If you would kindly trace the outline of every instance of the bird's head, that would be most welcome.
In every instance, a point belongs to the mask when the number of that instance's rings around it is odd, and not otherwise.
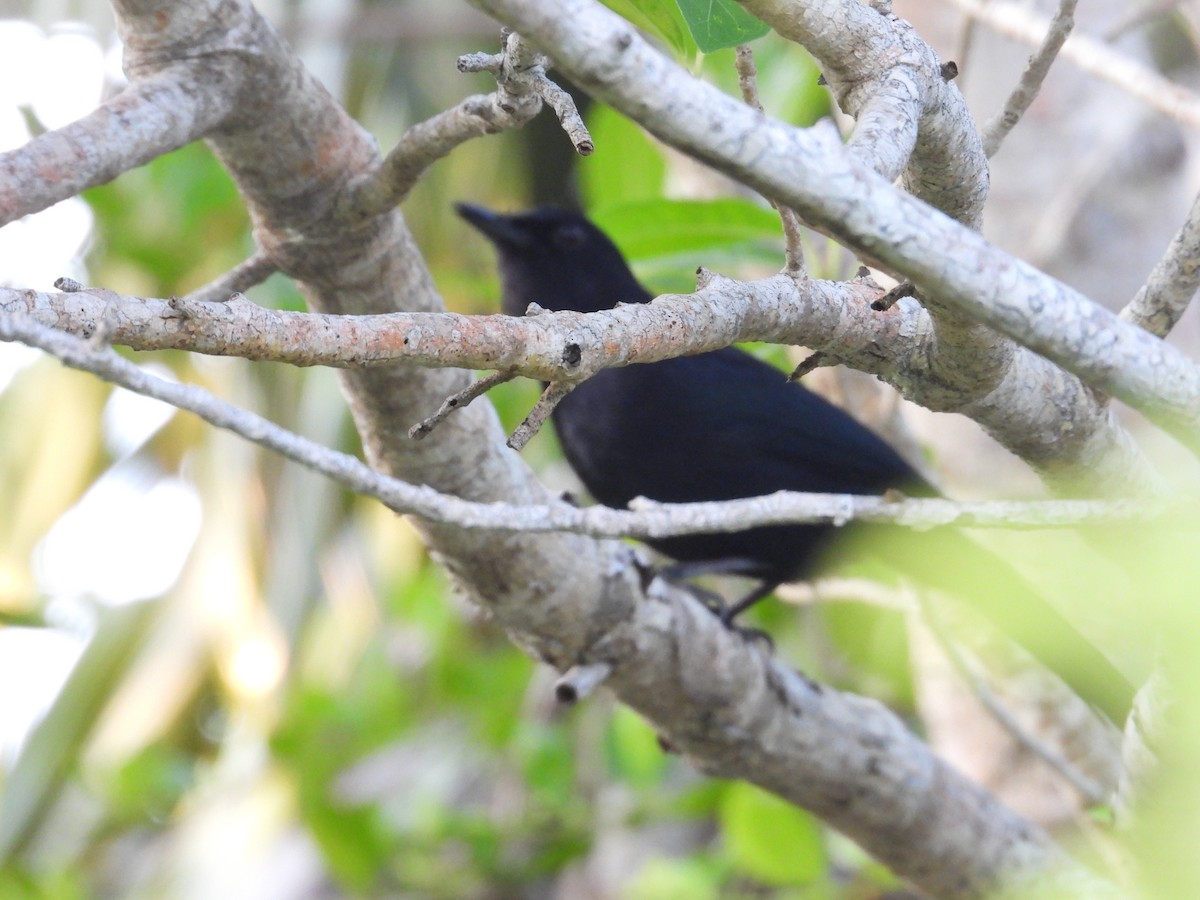
[[[517,214],[501,214],[472,204],[456,204],[458,213],[488,238],[496,246],[503,289],[503,310],[510,315],[523,315],[527,306],[534,301],[546,309],[588,312],[611,308],[618,302],[643,302],[650,297],[636,280],[619,251],[607,236],[581,215],[561,209],[545,207]]]

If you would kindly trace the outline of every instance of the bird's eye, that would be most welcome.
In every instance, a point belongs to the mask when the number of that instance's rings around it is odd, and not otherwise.
[[[558,227],[553,231],[552,239],[555,245],[561,249],[567,250],[576,248],[583,244],[587,237],[586,231],[581,225],[574,223],[568,223]]]

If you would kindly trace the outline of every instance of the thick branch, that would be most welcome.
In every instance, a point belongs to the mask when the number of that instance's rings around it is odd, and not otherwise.
[[[987,162],[976,130],[959,90],[943,76],[941,61],[907,21],[875,11],[861,3],[838,0],[739,0],[749,11],[772,26],[780,35],[804,46],[816,58],[841,107],[858,120],[851,141],[855,157],[890,182],[903,173],[905,187],[920,198],[970,227],[979,227],[988,185]]]
[[[48,294],[0,289],[0,310],[27,314],[46,324],[87,336],[104,325],[110,341],[143,350],[172,348],[304,365],[373,366],[399,361],[428,366],[512,370],[543,380],[579,380],[607,366],[646,362],[723,347],[741,339],[801,344],[821,351],[824,357],[876,374],[928,408],[965,413],[983,424],[997,439],[1048,475],[1064,478],[1081,469],[1094,488],[1121,494],[1150,479],[1131,440],[1091,391],[1059,369],[1033,354],[1019,354],[990,393],[968,398],[928,379],[927,360],[935,351],[934,332],[926,312],[913,302],[898,303],[885,313],[873,312],[869,303],[881,293],[871,284],[800,280],[780,275],[747,284],[711,275],[696,295],[666,295],[653,302],[594,313],[554,312],[523,318],[415,312],[370,316],[322,316],[265,309],[240,298],[216,305],[120,297],[108,291]],[[409,426],[462,387],[453,389],[400,425]]]
[[[61,128],[44,133],[19,148],[0,155],[0,226],[47,208],[92,187],[109,182],[117,176],[202,137],[229,115],[237,100],[227,72],[219,66],[192,62],[162,70],[150,78],[136,83],[83,118]]]
[[[747,284],[712,275],[695,295],[667,295],[652,302],[595,313],[548,312],[536,317],[466,316],[449,313],[397,313],[375,316],[323,316],[266,309],[239,298],[218,305],[119,297],[108,291],[48,294],[0,289],[0,310],[27,314],[46,324],[87,336],[104,324],[110,341],[143,350],[173,348],[303,365],[372,366],[398,361],[427,366],[512,370],[543,380],[578,380],[608,366],[652,361],[726,346],[741,339],[801,344],[822,352],[825,357],[876,374],[931,409],[962,412],[981,422],[997,439],[1050,476],[1068,477],[1079,468],[1096,488],[1122,494],[1149,477],[1132,442],[1095,396],[1076,380],[1034,354],[1020,354],[991,392],[969,399],[928,381],[927,361],[936,346],[928,316],[915,302],[898,303],[886,313],[873,313],[869,303],[881,293],[871,284],[799,280],[780,275]],[[402,424],[406,427],[427,416],[443,397]],[[1075,411],[1067,428],[1063,409]]]

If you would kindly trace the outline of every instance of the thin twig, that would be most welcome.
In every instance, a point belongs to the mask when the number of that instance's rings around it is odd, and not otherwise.
[[[448,397],[435,413],[410,428],[408,434],[411,439],[420,440],[427,436],[434,428],[448,417],[451,413],[468,405],[475,399],[488,391],[493,387],[511,380],[519,374],[515,369],[506,369],[475,380],[466,388]]]
[[[571,97],[545,75],[545,59],[513,32],[505,35],[503,50],[500,54],[472,53],[459,57],[457,67],[462,73],[487,72],[497,78],[498,90],[490,94],[470,96],[455,106],[409,128],[373,173],[353,184],[341,203],[341,214],[349,216],[379,215],[400,204],[432,164],[468,140],[504,130],[522,127],[540,111],[544,101],[555,110],[565,131],[580,155],[587,155],[594,151],[594,144]]]
[[[185,303],[218,302],[227,301],[237,294],[244,293],[253,287],[263,282],[279,270],[269,255],[259,250],[232,269],[205,285],[187,294],[182,299]]]
[[[1165,337],[1179,320],[1200,287],[1200,194],[1194,201],[1181,230],[1175,235],[1164,254],[1151,273],[1147,281],[1130,302],[1120,313],[1122,319],[1137,325],[1160,337]]]
[[[961,23],[960,30],[957,42],[958,50],[955,58],[961,73],[959,88],[965,91],[965,80],[970,70],[970,58],[978,28],[976,20],[970,17],[964,17]]]
[[[533,94],[548,104],[558,113],[560,122],[579,155],[586,156],[594,151],[594,143],[571,96],[546,76],[547,58],[515,32],[505,32],[503,52],[494,55],[481,53],[468,54],[459,58],[458,65],[460,71],[469,72],[487,71],[495,77],[502,91],[517,97]]]
[[[767,198],[779,214],[785,239],[785,265],[784,272],[794,277],[802,275],[806,268],[802,243],[803,227],[799,216],[794,209]],[[765,113],[757,87],[757,71],[752,48],[747,44],[741,44],[736,47],[735,63],[740,89],[745,103],[761,113]]]
[[[903,281],[893,287],[882,297],[871,303],[871,309],[878,312],[886,311],[892,308],[899,300],[916,295],[916,286],[910,281]]]
[[[612,665],[602,662],[573,666],[555,682],[555,695],[560,703],[573,704],[588,696],[607,679],[612,672]]]
[[[559,119],[560,124],[580,156],[588,156],[594,152],[595,144],[571,95],[561,87],[543,75],[534,82],[534,89],[543,100],[554,109]]]
[[[395,511],[458,527],[513,532],[569,531],[596,537],[659,538],[790,523],[826,523],[843,525],[855,520],[925,528],[941,526],[1023,528],[1071,527],[1083,523],[1161,522],[1173,508],[1160,501],[999,501],[962,503],[941,499],[895,499],[878,496],[778,493],[764,497],[685,504],[661,504],[643,500],[636,512],[596,506],[585,509],[563,502],[535,505],[473,502],[383,475],[356,458],[316,444],[257,415],[228,403],[195,385],[178,384],[152,376],[107,347],[90,347],[87,341],[21,317],[0,315],[0,341],[18,341],[46,351],[67,365],[184,410],[326,476],[357,494],[374,497]],[[1195,499],[1177,498],[1180,509],[1189,511]]]
[[[537,433],[560,401],[573,390],[578,382],[552,381],[547,385],[538,401],[507,441],[507,446],[520,452]]]
[[[983,144],[985,153],[989,158],[994,155],[1005,138],[1028,109],[1037,95],[1054,61],[1067,39],[1074,25],[1074,16],[1077,0],[1061,0],[1040,47],[1030,57],[1024,71],[1001,111],[986,124],[983,130]]]
[[[1156,3],[1151,3],[1143,8],[1131,10],[1125,17],[1114,24],[1103,33],[1102,40],[1111,43],[1117,41],[1127,33],[1137,28],[1155,18],[1164,15],[1180,5],[1181,0],[1160,0]]]
[[[798,381],[818,368],[832,364],[833,361],[828,359],[826,354],[820,351],[814,351],[805,359],[795,367],[788,377],[788,381]]]
[[[1005,730],[1024,748],[1059,774],[1092,805],[1107,802],[1108,794],[1100,784],[1081,771],[1052,746],[1025,727],[962,653],[954,639],[946,633],[939,618],[922,597],[919,601],[923,614],[923,619],[954,668],[980,703]]]
[[[1200,128],[1200,96],[1119,52],[1105,42],[1077,33],[1069,38],[1062,48],[1061,55],[1087,74],[1113,84],[1162,113],[1193,128]],[[1041,45],[1049,28],[1048,22],[1031,11],[1026,5],[1004,0],[942,0],[1005,36],[1035,46]]]

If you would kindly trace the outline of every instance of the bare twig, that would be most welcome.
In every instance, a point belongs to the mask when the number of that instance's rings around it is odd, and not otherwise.
[[[1040,46],[1031,57],[1015,88],[1006,101],[1003,109],[983,127],[983,142],[985,153],[990,157],[996,153],[1004,139],[1028,109],[1039,91],[1054,61],[1074,26],[1074,16],[1077,0],[1060,0],[1059,5]]]
[[[189,293],[182,299],[188,304],[207,302],[223,302],[263,282],[279,270],[267,254],[258,251],[231,270],[203,286]]]
[[[1120,313],[1121,318],[1139,326],[1160,337],[1165,337],[1179,320],[1200,287],[1200,195],[1194,202],[1184,223],[1151,273],[1146,283]]]
[[[542,99],[554,109],[564,130],[580,156],[587,156],[593,153],[595,149],[594,142],[570,94],[548,78],[543,77],[536,82],[535,89]]]
[[[802,243],[803,231],[801,220],[795,210],[768,198],[780,217],[785,240],[785,273],[794,276],[798,276],[804,273],[806,268]],[[745,103],[758,111],[765,113],[759,94],[757,84],[757,72],[752,49],[747,43],[737,46],[735,60],[739,82],[739,86]]]
[[[1200,96],[1138,63],[1103,42],[1084,35],[1076,34],[1068,39],[1061,49],[1061,55],[1087,74],[1115,85],[1162,113],[1193,128],[1200,128]],[[1034,46],[1040,46],[1049,30],[1049,21],[1030,10],[1028,6],[1008,0],[943,0],[1001,34]]]
[[[612,671],[611,664],[601,662],[574,666],[562,675],[555,683],[555,694],[560,703],[571,704],[587,697],[608,678]]]
[[[353,185],[340,204],[340,214],[350,216],[368,216],[382,214],[402,202],[430,165],[470,139],[525,125],[547,103],[555,110],[565,131],[580,155],[589,155],[595,146],[570,95],[548,78],[545,72],[545,59],[514,33],[507,33],[501,54],[472,53],[458,58],[458,69],[463,72],[488,72],[496,78],[499,88],[491,94],[468,97],[457,105],[411,127],[388,154],[377,170]]]
[[[465,389],[447,398],[435,413],[410,428],[409,437],[415,440],[423,439],[427,435],[441,422],[456,410],[464,407],[496,385],[512,380],[518,373],[512,369],[505,369],[474,381]]]
[[[1124,18],[1116,22],[1103,33],[1102,40],[1111,43],[1117,41],[1127,33],[1137,28],[1153,19],[1166,14],[1176,7],[1180,5],[1181,0],[1158,0],[1158,2],[1151,2],[1140,8],[1136,8],[1128,12]]]
[[[92,347],[87,341],[21,317],[0,315],[0,341],[18,341],[44,350],[71,367],[87,371],[137,393],[164,401],[322,474],[357,493],[377,498],[394,511],[460,527],[504,531],[568,531],[599,537],[657,538],[797,522],[843,524],[853,521],[897,524],[921,529],[942,526],[1024,528],[1056,528],[1088,523],[1161,521],[1171,510],[1162,502],[1060,500],[1056,501],[959,503],[941,499],[896,499],[887,497],[784,492],[743,500],[666,505],[642,499],[636,511],[594,507],[582,509],[565,502],[544,506],[473,502],[383,475],[356,458],[313,443],[257,415],[227,403],[195,385],[178,384],[152,376],[106,347]],[[1186,509],[1191,500],[1180,497],[1177,502]]]
[[[444,157],[467,140],[524,125],[541,109],[541,102],[533,94],[515,97],[495,92],[487,95],[476,95],[466,98],[457,105],[409,128],[376,171],[354,184],[341,202],[341,215],[353,216],[379,215],[396,206],[405,198],[430,165]]]
[[[790,381],[798,381],[813,371],[824,366],[832,364],[833,361],[828,359],[827,354],[817,351],[811,353],[800,363],[795,367],[788,377]]]
[[[878,312],[887,311],[903,298],[916,296],[916,286],[910,281],[902,281],[889,290],[880,298],[871,303],[871,308]]]
[[[538,401],[507,441],[509,447],[519,452],[537,433],[561,400],[574,389],[578,382],[572,381],[552,381],[547,385]]]
[[[976,20],[970,17],[964,17],[960,26],[957,42],[958,51],[955,58],[961,72],[960,83],[960,90],[965,90],[964,80],[969,77],[971,53],[973,49],[978,26]]]
[[[466,55],[459,59],[459,70],[466,72],[487,71],[494,75],[502,89],[514,96],[533,94],[551,106],[559,116],[560,123],[581,157],[594,153],[594,143],[571,96],[546,76],[547,58],[515,32],[506,32],[503,53],[493,55],[478,53]]]
[[[922,598],[920,604],[923,614],[923,619],[953,667],[969,687],[973,695],[1001,726],[1024,748],[1055,771],[1092,805],[1108,801],[1109,792],[1067,759],[1054,747],[1027,728],[992,689],[986,678],[979,673],[976,666],[964,655],[954,638],[946,632],[938,616],[927,601]]]

